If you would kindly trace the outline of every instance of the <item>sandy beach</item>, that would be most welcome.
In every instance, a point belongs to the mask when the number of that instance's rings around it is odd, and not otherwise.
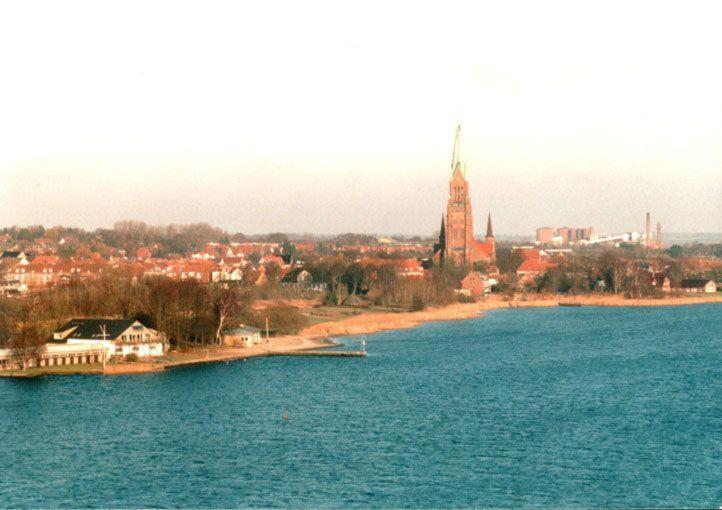
[[[698,297],[673,297],[661,299],[627,299],[621,296],[542,296],[527,297],[509,301],[500,296],[490,296],[486,299],[475,303],[463,304],[459,303],[441,307],[436,307],[417,312],[381,313],[364,313],[338,321],[321,323],[308,327],[301,331],[300,336],[309,338],[320,337],[334,337],[348,335],[371,334],[379,331],[412,328],[424,322],[458,320],[476,317],[488,310],[507,308],[552,307],[563,305],[582,306],[678,306],[711,303],[722,303],[722,295]]]

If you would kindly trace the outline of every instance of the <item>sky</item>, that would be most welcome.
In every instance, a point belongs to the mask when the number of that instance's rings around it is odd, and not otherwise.
[[[498,234],[531,234],[538,226],[594,226],[601,234],[643,229],[646,210],[670,232],[722,232],[722,39],[720,2],[325,2],[39,1],[0,2],[0,226],[36,224],[107,228],[120,219],[138,219],[150,224],[205,222],[236,232],[432,234],[439,226],[448,195],[449,170],[455,125],[462,123],[462,158],[466,163],[477,233],[484,233],[486,212],[491,212]]]

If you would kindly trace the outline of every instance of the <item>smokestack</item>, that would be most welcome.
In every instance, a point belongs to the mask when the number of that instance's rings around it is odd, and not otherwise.
[[[645,239],[645,247],[650,249],[651,245],[651,216],[649,212],[647,212],[646,215]]]

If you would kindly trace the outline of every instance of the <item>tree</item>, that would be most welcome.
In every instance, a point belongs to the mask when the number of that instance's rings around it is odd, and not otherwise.
[[[266,278],[269,283],[277,283],[280,277],[281,273],[281,267],[275,262],[273,261],[265,265],[265,272]]]
[[[9,344],[13,356],[24,371],[28,367],[30,360],[37,359],[39,355],[43,350],[47,333],[41,325],[39,318],[39,312],[37,300],[34,299],[25,301],[17,308]]]
[[[213,300],[214,313],[217,324],[215,335],[216,342],[220,345],[222,344],[223,331],[227,326],[229,322],[238,317],[243,308],[243,302],[237,287],[232,286],[227,288],[221,287],[215,289]]]
[[[626,262],[610,250],[603,253],[600,257],[599,264],[605,276],[607,283],[615,294],[619,294],[626,271]]]
[[[670,247],[667,251],[670,257],[677,259],[681,258],[683,256],[684,250],[680,245],[675,244]]]
[[[288,260],[288,263],[292,263],[295,258],[296,258],[297,254],[297,250],[295,244],[294,244],[287,240],[285,240],[282,246],[281,252],[284,258]]]
[[[271,329],[277,334],[295,334],[308,324],[308,320],[296,307],[290,306],[274,306],[262,311],[255,313],[251,319],[251,324],[259,328],[265,327],[265,321],[267,317]]]
[[[341,277],[341,281],[347,285],[348,294],[356,294],[358,289],[364,284],[365,274],[364,267],[358,263],[351,263]]]

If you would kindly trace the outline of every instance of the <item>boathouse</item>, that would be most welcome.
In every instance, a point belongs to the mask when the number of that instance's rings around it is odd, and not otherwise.
[[[105,348],[97,345],[80,343],[76,344],[59,344],[49,343],[44,345],[38,353],[30,357],[26,361],[26,368],[35,367],[43,367],[84,364],[93,363],[102,363],[106,352]],[[22,368],[20,360],[14,354],[12,349],[0,349],[0,370],[9,370]]]
[[[73,319],[56,330],[51,341],[55,343],[80,344],[89,344],[98,346],[107,350],[109,356],[125,356],[132,354],[142,357],[161,356],[164,351],[163,343],[158,332],[133,319]]]

